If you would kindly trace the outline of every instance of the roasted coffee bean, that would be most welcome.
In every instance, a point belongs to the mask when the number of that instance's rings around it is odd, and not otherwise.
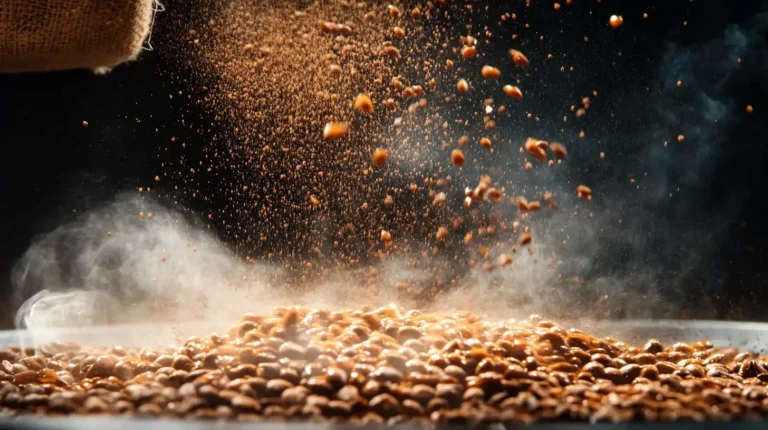
[[[333,387],[329,381],[328,383],[327,377],[320,376],[311,378],[306,382],[306,386],[310,391],[311,393],[328,397],[332,395],[334,391]]]
[[[370,377],[377,381],[382,382],[388,382],[397,383],[402,380],[403,376],[398,370],[392,367],[380,367],[373,372]]]
[[[655,381],[659,380],[660,373],[655,365],[650,364],[650,365],[644,365],[640,374],[640,377],[647,379],[651,381]]]
[[[625,382],[630,383],[640,376],[642,371],[642,367],[636,364],[629,364],[620,368],[619,370]]]
[[[305,349],[301,346],[297,344],[291,342],[287,342],[280,345],[279,349],[279,353],[281,357],[286,357],[292,359],[301,359],[305,358]]]
[[[369,403],[372,410],[384,418],[392,417],[400,413],[401,408],[397,400],[391,394],[384,393],[373,398]]]
[[[276,355],[270,352],[264,351],[258,352],[252,349],[245,349],[240,352],[239,357],[241,362],[245,364],[250,364],[259,365],[265,363],[272,363],[277,361]]]
[[[280,397],[285,390],[293,387],[293,384],[285,380],[281,379],[272,379],[267,382],[266,387],[266,393],[268,397]]]
[[[402,403],[402,412],[408,416],[417,417],[424,416],[425,412],[424,407],[418,402],[414,400],[410,399],[405,399]]]
[[[336,398],[345,402],[352,404],[356,403],[360,398],[360,394],[358,388],[354,386],[350,385],[346,385],[338,390],[335,395]]]
[[[330,417],[347,417],[351,415],[352,411],[352,406],[348,403],[343,401],[337,400],[329,401],[326,407],[322,409],[323,415]]]
[[[37,382],[38,378],[38,372],[33,370],[28,370],[14,374],[12,382],[17,385],[28,384],[32,383]]]
[[[183,370],[188,372],[194,369],[195,363],[188,357],[184,355],[175,355],[171,364],[172,367],[179,370]]]
[[[226,369],[226,374],[231,380],[245,378],[251,376],[255,376],[257,372],[257,367],[252,364],[244,364],[231,368]],[[283,377],[282,370],[286,369],[281,369],[280,377],[283,379],[288,379]],[[298,379],[298,374],[296,374],[296,379]]]
[[[283,390],[280,396],[286,406],[287,405],[291,406],[298,405],[303,405],[305,402],[310,392],[307,388],[302,386],[296,387],[290,387]]]
[[[270,362],[266,363],[260,363],[258,366],[258,374],[265,379],[270,380],[279,378],[282,367],[279,363],[275,362]]]
[[[659,373],[660,374],[664,375],[673,373],[674,371],[679,370],[678,366],[672,363],[664,361],[661,361],[656,363],[656,367]]]
[[[643,349],[646,353],[653,354],[657,354],[663,351],[664,349],[663,345],[657,340],[653,339],[651,339],[644,345]]]
[[[447,401],[450,407],[458,407],[461,403],[463,396],[463,390],[461,385],[457,384],[448,384],[442,383],[438,384],[435,390],[435,396],[443,399]]]
[[[65,413],[71,413],[76,411],[78,407],[78,403],[74,401],[63,393],[54,393],[49,396],[47,400],[47,405],[50,410],[54,412]],[[2,395],[0,395],[0,399],[2,399]]]
[[[765,369],[759,365],[757,361],[753,360],[745,360],[740,366],[738,372],[741,377],[746,378],[755,377],[761,374],[765,373]]]
[[[485,397],[485,393],[483,389],[478,387],[470,387],[464,392],[463,399],[464,402],[481,402]]]

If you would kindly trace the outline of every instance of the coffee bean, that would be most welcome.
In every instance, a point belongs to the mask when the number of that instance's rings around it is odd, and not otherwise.
[[[400,413],[401,408],[397,400],[391,394],[384,393],[372,398],[369,404],[373,411],[381,416],[386,418],[394,416]]]
[[[651,339],[644,345],[643,350],[647,353],[653,354],[657,354],[663,351],[665,349],[664,348],[661,343],[657,340],[653,339]]]

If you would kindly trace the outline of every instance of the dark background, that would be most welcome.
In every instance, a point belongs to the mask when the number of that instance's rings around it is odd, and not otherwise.
[[[699,47],[721,38],[731,25],[742,25],[754,40],[741,67],[723,77],[712,67],[711,71],[718,94],[728,99],[734,113],[708,145],[714,145],[705,168],[689,186],[684,210],[672,203],[646,206],[668,222],[666,227],[680,232],[710,230],[717,239],[682,281],[676,278],[674,292],[668,292],[683,307],[702,294],[708,295],[715,309],[687,309],[685,317],[739,319],[768,321],[768,279],[765,211],[766,157],[768,95],[765,42],[757,43],[768,33],[758,14],[768,9],[765,1],[686,0],[622,1],[605,0],[598,6],[592,0],[577,0],[556,20],[549,12],[531,24],[542,33],[557,31],[562,51],[571,43],[588,56],[580,59],[580,68],[591,68],[589,76],[599,78],[601,94],[616,94],[614,113],[637,118],[636,112],[642,112],[643,99],[619,96],[646,86],[660,88],[659,73],[668,60],[670,42],[681,49]],[[11,297],[11,269],[34,238],[121,192],[154,185],[152,178],[161,172],[161,164],[177,159],[170,137],[183,137],[190,148],[201,147],[206,139],[179,124],[182,114],[189,121],[205,121],[206,115],[182,98],[169,98],[181,88],[170,80],[167,71],[177,65],[163,50],[177,34],[162,31],[165,25],[184,16],[195,1],[168,1],[167,12],[158,16],[153,43],[156,51],[144,53],[138,61],[118,67],[105,77],[82,71],[0,76],[0,195],[4,199],[0,220],[0,328],[11,328],[16,304]],[[659,246],[646,248],[659,254],[660,276],[672,278],[680,260],[697,249],[664,246],[664,240],[685,242],[686,237],[664,234],[652,238]],[[649,143],[616,139],[626,160],[637,163]],[[639,133],[655,124],[632,124],[636,129],[617,129],[617,124],[603,123],[607,133]],[[622,14],[626,21],[621,31],[613,31],[605,25],[610,14]],[[694,65],[700,86],[705,84],[713,60]],[[633,167],[618,165],[599,179],[611,180]],[[610,43],[597,43],[584,47],[582,37],[611,38]],[[676,116],[680,122],[701,120],[693,113]],[[615,58],[617,47],[623,51],[621,66],[606,58]],[[170,191],[160,184],[152,192],[162,196]],[[753,115],[742,114],[747,103],[755,107]],[[651,16],[647,21],[640,18],[645,11]],[[192,212],[205,208],[190,206]]]

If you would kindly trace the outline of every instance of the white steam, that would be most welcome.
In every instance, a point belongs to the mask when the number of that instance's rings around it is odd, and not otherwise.
[[[188,221],[182,214],[141,197],[122,196],[103,207],[85,213],[78,219],[38,238],[19,261],[14,269],[13,280],[17,300],[22,303],[16,317],[16,327],[34,329],[137,323],[214,322],[224,327],[248,312],[264,313],[279,305],[305,305],[335,309],[357,308],[368,304],[376,306],[392,303],[412,307],[415,303],[398,297],[398,284],[405,283],[416,287],[429,281],[431,275],[423,270],[409,268],[407,258],[393,257],[376,266],[337,272],[315,279],[312,288],[299,292],[290,292],[285,287],[284,272],[277,263],[248,263],[238,258],[204,229]],[[543,262],[532,264],[533,256],[523,255],[517,268],[490,273],[478,271],[464,283],[473,287],[460,287],[429,305],[430,309],[450,311],[461,309],[504,317],[518,316],[511,307],[517,302],[508,300],[523,288],[528,294],[550,281],[555,272]],[[521,288],[496,288],[498,276],[506,276]],[[516,306],[526,312],[539,310],[543,300],[529,306]]]
[[[17,300],[32,296],[20,307],[16,320],[16,326],[30,328],[91,325],[136,321],[155,321],[222,320],[232,319],[242,312],[257,310],[267,297],[267,282],[279,275],[279,271],[269,266],[240,264],[220,243],[204,230],[189,223],[183,216],[146,199],[123,196],[102,208],[84,214],[75,222],[61,226],[37,239],[13,269],[13,283]]]

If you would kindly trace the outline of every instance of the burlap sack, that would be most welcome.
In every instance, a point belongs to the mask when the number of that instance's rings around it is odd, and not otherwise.
[[[155,0],[0,0],[0,72],[42,71],[81,68],[90,68],[94,69],[110,67],[136,58],[149,34]]]

